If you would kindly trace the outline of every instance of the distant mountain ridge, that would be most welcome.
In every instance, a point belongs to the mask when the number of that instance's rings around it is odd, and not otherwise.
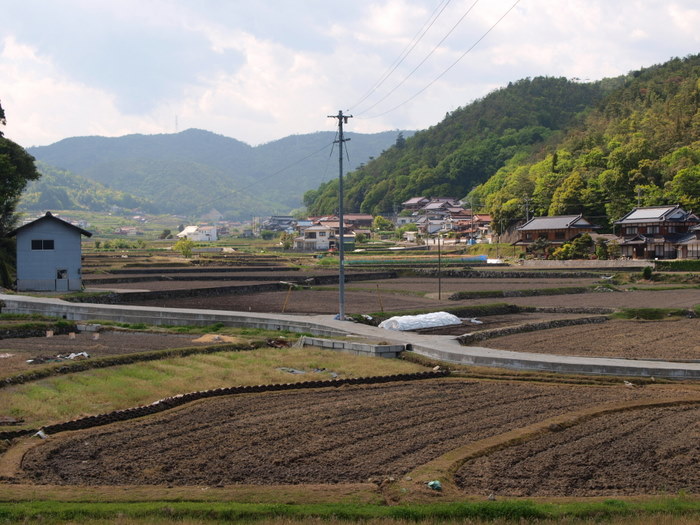
[[[142,207],[154,212],[197,216],[214,207],[230,218],[248,218],[254,215],[285,213],[302,206],[302,193],[337,176],[337,162],[329,157],[335,138],[334,131],[290,136],[254,147],[235,139],[198,129],[189,129],[175,134],[142,135],[138,134],[112,138],[95,136],[68,138],[48,146],[32,147],[26,150],[44,165],[44,171],[61,172],[61,180],[66,181],[66,171],[114,190],[122,202],[139,202]],[[399,134],[410,137],[414,132],[397,130],[371,134],[347,133],[349,159],[344,166],[348,172],[358,167],[394,144]],[[27,194],[34,194],[31,202],[49,203],[50,199],[42,198],[39,183],[27,188]],[[134,199],[125,199],[123,194],[130,194]]]

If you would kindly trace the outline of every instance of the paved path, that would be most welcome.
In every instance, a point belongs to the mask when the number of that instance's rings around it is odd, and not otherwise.
[[[288,330],[296,332],[306,332],[322,336],[357,335],[376,341],[385,341],[391,344],[411,345],[411,349],[417,353],[437,360],[468,365],[500,367],[513,369],[603,375],[659,377],[682,379],[700,379],[700,363],[683,363],[648,360],[636,360],[566,356],[497,350],[482,347],[462,346],[451,336],[427,335],[387,330],[352,322],[335,320],[332,315],[301,315],[165,308],[122,305],[105,305],[82,303],[71,303],[58,299],[0,294],[0,300],[4,305],[1,311],[9,313],[40,313],[72,320],[108,320],[131,323],[144,323],[158,325],[205,325],[221,322],[229,326],[247,326],[277,330]]]

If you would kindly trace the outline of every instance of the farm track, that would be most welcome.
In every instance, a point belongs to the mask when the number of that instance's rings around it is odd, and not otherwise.
[[[27,453],[22,464],[23,474],[15,481],[45,484],[100,485],[141,484],[145,485],[350,483],[403,474],[459,446],[573,410],[608,403],[669,396],[668,388],[629,389],[622,387],[583,387],[487,382],[441,379],[415,382],[240,395],[201,401],[169,412],[136,421],[53,437]]]

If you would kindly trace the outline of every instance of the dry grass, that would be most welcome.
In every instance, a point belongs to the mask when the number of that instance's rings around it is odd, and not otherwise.
[[[310,347],[301,348],[263,349],[241,352],[226,352],[167,359],[102,369],[97,369],[55,377],[4,389],[0,393],[0,404],[5,414],[24,419],[26,426],[33,428],[78,417],[146,404],[162,398],[182,393],[230,386],[296,382],[310,380],[331,379],[335,373],[341,378],[404,373],[424,370],[423,366],[399,360],[364,357]],[[289,373],[281,368],[303,370],[304,374]]]

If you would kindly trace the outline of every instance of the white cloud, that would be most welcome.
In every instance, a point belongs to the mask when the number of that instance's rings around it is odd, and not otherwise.
[[[11,4],[2,12],[7,21],[0,29],[0,97],[9,119],[5,135],[24,145],[45,144],[75,135],[173,132],[177,115],[180,130],[190,127],[203,128],[255,144],[293,134],[333,128],[334,122],[325,116],[346,109],[375,84],[426,21],[438,4],[433,0],[358,0],[348,5],[309,0],[302,7],[292,2],[203,0],[195,5],[179,0],[100,2],[65,0],[60,8],[35,0]],[[476,47],[436,83],[409,103],[400,105],[430,83],[468,49],[512,6],[515,0],[492,0],[478,3],[460,25],[415,74],[367,115],[358,114],[347,129],[355,131],[429,127],[443,118],[444,114],[510,82],[527,76],[552,75],[594,80],[698,52],[700,11],[693,0],[611,2],[607,0],[523,0]],[[368,107],[397,85],[437,43],[472,4],[474,0],[453,0],[426,36],[388,81],[361,106]],[[374,119],[362,118],[399,105],[400,109]]]

